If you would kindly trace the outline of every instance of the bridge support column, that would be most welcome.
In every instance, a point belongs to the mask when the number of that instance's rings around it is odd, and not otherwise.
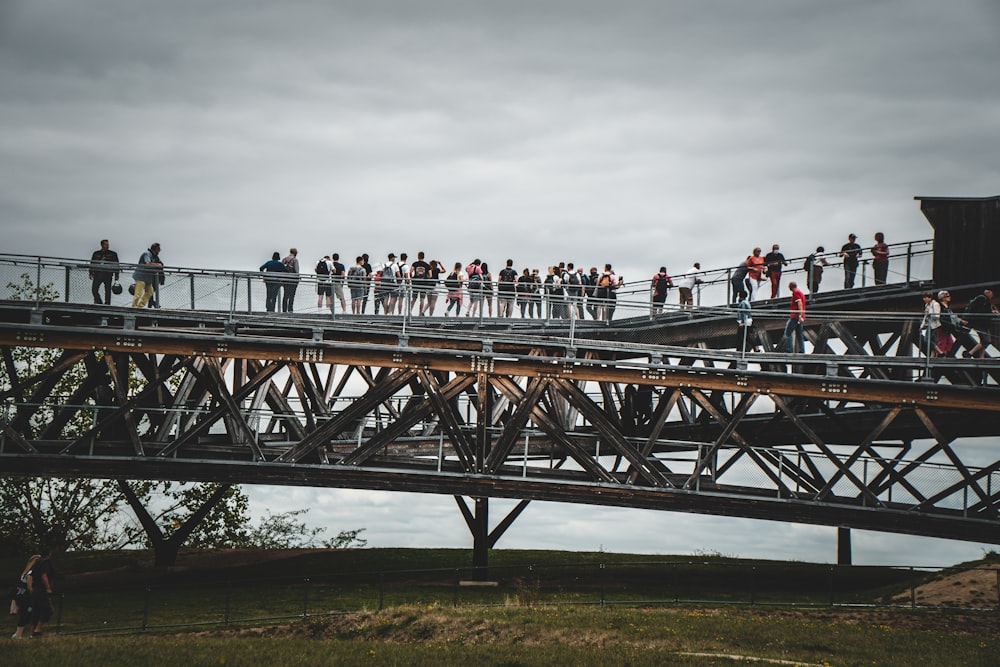
[[[488,556],[490,544],[490,539],[488,526],[489,498],[475,498],[475,512],[474,519],[470,526],[473,537],[473,568],[488,568]]]
[[[837,565],[852,565],[851,535],[849,527],[842,526],[838,526],[837,531]]]

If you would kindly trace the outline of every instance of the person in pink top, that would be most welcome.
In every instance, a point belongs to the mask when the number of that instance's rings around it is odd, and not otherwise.
[[[790,310],[790,315],[784,330],[784,349],[789,352],[805,353],[804,344],[803,324],[806,314],[806,302],[804,293],[798,289],[796,281],[791,281],[788,286],[791,293]],[[795,346],[793,350],[793,335]]]

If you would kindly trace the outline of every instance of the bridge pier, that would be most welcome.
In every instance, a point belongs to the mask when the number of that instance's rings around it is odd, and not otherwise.
[[[837,531],[837,565],[852,565],[852,560],[851,539],[850,528],[845,526],[838,526]]]

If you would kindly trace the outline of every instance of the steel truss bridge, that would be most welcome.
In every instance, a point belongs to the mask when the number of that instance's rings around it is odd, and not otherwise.
[[[1000,544],[1000,464],[996,437],[1000,431],[1000,359],[925,359],[918,351],[919,289],[897,285],[818,296],[810,305],[805,356],[775,352],[784,323],[784,302],[755,305],[756,334],[744,351],[731,310],[698,309],[611,322],[443,319],[403,320],[386,317],[278,316],[202,311],[147,311],[66,303],[0,301],[0,340],[5,378],[0,438],[0,475],[178,480],[372,489],[453,495],[473,535],[477,565],[531,500],[681,511],[865,529]],[[33,372],[18,361],[18,347],[57,349],[58,361],[48,370]],[[492,528],[487,514],[490,497],[522,501]]]

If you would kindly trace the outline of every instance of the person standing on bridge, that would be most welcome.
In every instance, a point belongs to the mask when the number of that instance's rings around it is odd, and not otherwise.
[[[766,266],[767,275],[769,279],[771,288],[771,299],[777,298],[780,288],[780,281],[783,268],[789,263],[780,251],[779,244],[773,244],[772,249],[764,258]]]
[[[762,252],[761,248],[755,246],[751,255],[747,257],[746,261],[748,276],[749,296],[752,301],[755,298],[760,288],[765,262],[761,254]]]
[[[863,251],[860,245],[856,242],[857,238],[856,234],[850,233],[848,242],[842,246],[839,256],[843,259],[844,275],[844,289],[853,289],[861,254]]]
[[[276,251],[272,253],[272,259],[260,266],[259,271],[264,273],[264,280],[266,291],[266,308],[267,312],[275,312],[278,298],[282,284],[282,278],[277,275],[270,274],[284,274],[288,272],[280,258],[280,253]]]
[[[119,258],[116,252],[109,249],[109,242],[106,238],[100,242],[100,249],[93,252],[89,276],[92,281],[92,293],[95,304],[111,304],[112,280],[119,281]],[[100,294],[103,286],[103,301]],[[119,287],[118,294],[121,291]]]
[[[149,304],[162,275],[162,269],[163,265],[158,254],[161,248],[160,243],[154,243],[141,255],[133,275],[135,282],[135,288],[132,303],[132,307],[144,308]]]
[[[790,316],[784,330],[783,343],[785,351],[791,353],[796,352],[800,354],[805,353],[803,325],[806,315],[806,301],[804,293],[798,289],[796,281],[792,281],[787,285],[791,293],[790,310]],[[793,336],[794,338],[794,349],[793,346]]]
[[[651,315],[662,314],[664,305],[668,292],[669,288],[673,286],[672,278],[667,274],[666,266],[661,266],[658,272],[652,277],[651,284]]]
[[[282,299],[282,312],[293,312],[294,308],[294,300],[299,281],[300,265],[297,256],[297,249],[293,247],[282,261],[288,274],[290,274],[284,277]]]
[[[890,251],[888,245],[884,240],[884,235],[881,231],[874,234],[875,243],[871,249],[873,257],[872,263],[875,285],[882,285],[886,284]]]
[[[701,270],[700,262],[695,262],[687,272],[679,276],[676,283],[679,293],[679,305],[681,310],[693,308],[694,302],[693,292],[695,285],[702,283],[701,279],[697,277]]]

